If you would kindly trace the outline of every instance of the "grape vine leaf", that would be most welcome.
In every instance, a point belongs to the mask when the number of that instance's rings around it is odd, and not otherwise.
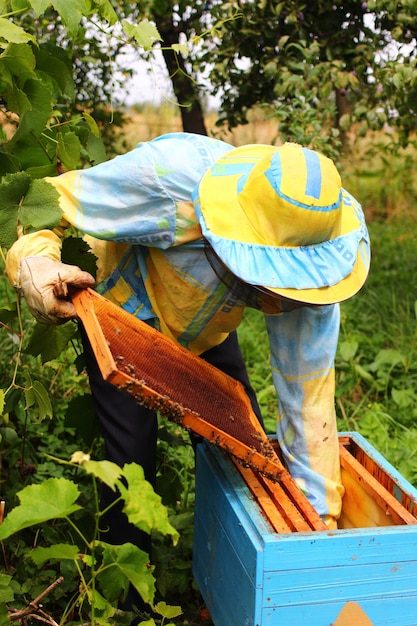
[[[155,580],[152,573],[152,569],[149,565],[149,556],[137,547],[130,543],[126,543],[118,546],[114,546],[101,542],[100,546],[104,547],[102,571],[98,574],[98,579],[103,590],[109,600],[117,600],[122,591],[126,588],[126,578],[137,590],[146,603],[152,604],[155,593]]]
[[[39,484],[29,485],[17,493],[20,503],[9,512],[0,526],[0,541],[21,530],[53,519],[66,518],[83,507],[75,503],[81,493],[76,484],[64,478],[50,478]]]
[[[150,533],[152,529],[156,529],[163,534],[171,536],[174,544],[178,542],[179,536],[178,532],[169,522],[167,510],[163,504],[160,495],[155,492],[151,484],[145,480],[144,475],[143,468],[135,463],[124,464],[123,471],[128,487],[121,483],[119,485],[120,492],[125,502],[123,511],[128,517],[130,522],[146,532]]]
[[[19,213],[19,221],[25,226],[25,231],[32,230],[38,230],[46,228],[53,228],[58,225],[62,217],[62,212],[58,204],[59,195],[55,188],[44,179],[35,179],[32,182],[22,203]]]
[[[30,176],[23,172],[18,172],[13,174],[7,175],[3,178],[0,184],[0,245],[9,249],[17,238],[17,229],[19,204],[21,200],[26,194],[29,188],[31,181]]]
[[[71,544],[56,544],[49,547],[38,547],[31,551],[28,556],[35,564],[41,567],[48,561],[57,561],[68,560],[73,561],[77,560],[79,553],[78,546]]]
[[[63,350],[67,348],[69,343],[78,331],[77,325],[71,322],[58,326],[37,323],[34,327],[30,339],[24,353],[34,356],[41,355],[42,364],[46,363],[58,357]]]

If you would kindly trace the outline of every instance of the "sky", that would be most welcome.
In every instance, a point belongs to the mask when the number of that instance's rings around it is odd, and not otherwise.
[[[144,61],[139,52],[133,51],[119,59],[123,67],[128,67],[134,71],[134,76],[125,83],[121,94],[118,90],[117,95],[120,99],[123,105],[128,107],[140,103],[150,103],[156,106],[160,105],[165,100],[172,100],[176,102],[173,92],[172,85],[163,58],[161,51],[154,49],[151,62]],[[208,96],[208,103],[210,107],[218,107],[221,98]],[[204,79],[200,80],[204,83]]]
[[[134,77],[129,80],[126,86],[126,96],[124,99],[124,105],[131,106],[137,103],[149,102],[153,104],[158,105],[166,99],[172,97],[173,94],[169,77],[161,54],[155,52],[155,59],[151,65],[143,60],[132,58],[130,66],[134,71]]]

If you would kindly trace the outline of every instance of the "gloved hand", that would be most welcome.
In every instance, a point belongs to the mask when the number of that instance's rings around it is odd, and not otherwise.
[[[76,266],[60,263],[46,257],[25,257],[20,264],[20,286],[29,309],[38,322],[46,324],[60,324],[76,316],[75,308],[69,298],[70,291],[80,288],[92,287],[95,281],[92,275]]]

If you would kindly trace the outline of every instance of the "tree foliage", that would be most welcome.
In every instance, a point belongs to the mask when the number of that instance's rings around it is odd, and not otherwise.
[[[264,106],[268,114],[277,119],[277,136],[282,140],[290,139],[321,148],[338,147],[341,135],[354,126],[362,137],[369,131],[387,128],[396,129],[396,145],[404,147],[413,137],[417,107],[417,1],[369,0],[365,2],[333,0],[295,0],[278,2],[271,0],[249,0],[238,2],[212,2],[211,24],[222,23],[221,33],[214,45],[208,41],[201,62],[212,67],[210,78],[213,93],[221,93],[221,112],[219,123],[232,128],[248,121],[248,113],[254,106]],[[236,18],[236,4],[240,12]]]
[[[125,47],[133,44],[142,49],[150,49],[159,36],[155,26],[145,20],[134,24],[129,19],[129,5],[121,2],[115,11],[110,0],[77,0],[69,3],[64,0],[56,0],[52,3],[39,0],[1,0],[0,5],[0,106],[1,124],[0,147],[0,175],[26,170],[32,177],[55,175],[63,169],[74,169],[86,163],[92,164],[105,160],[106,154],[95,115],[106,106],[109,120],[115,86],[114,73],[114,57]]]
[[[184,129],[205,132],[199,100],[205,97],[205,91],[197,77],[208,76],[211,95],[221,98],[217,127],[231,129],[248,122],[250,110],[262,106],[266,115],[277,120],[276,135],[271,141],[293,140],[336,156],[344,145],[346,134],[353,128],[361,137],[372,131],[388,129],[395,132],[386,150],[406,147],[414,139],[415,117],[417,110],[417,36],[416,0],[370,0],[366,2],[335,0],[289,0],[278,2],[271,0],[243,0],[226,2],[202,0],[194,3],[165,0],[142,0],[141,10],[156,22],[161,36],[164,58],[181,111]]]

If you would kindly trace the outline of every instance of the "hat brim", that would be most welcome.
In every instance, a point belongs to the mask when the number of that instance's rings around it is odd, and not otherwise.
[[[277,288],[279,289],[269,288],[270,291],[288,299],[309,304],[325,305],[345,301],[360,291],[366,280],[369,272],[370,254],[368,247],[362,242],[354,266],[350,274],[334,285],[311,289]]]
[[[222,261],[231,272],[247,283],[256,285],[289,299],[312,304],[329,304],[345,300],[357,293],[364,284],[369,270],[370,260],[369,239],[360,204],[343,189],[341,200],[342,205],[340,231],[334,239],[310,246],[290,247],[282,246],[276,247],[260,240],[259,233],[255,232],[238,200],[238,195],[247,176],[260,160],[278,149],[271,146],[250,145],[235,149],[226,154],[207,171],[194,195],[194,205],[204,236]]]

